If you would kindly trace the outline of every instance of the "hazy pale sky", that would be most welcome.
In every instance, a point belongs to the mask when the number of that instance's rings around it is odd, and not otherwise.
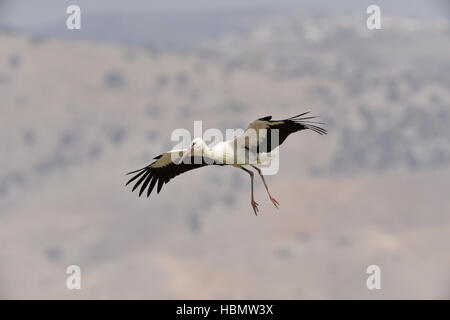
[[[357,12],[363,10],[370,4],[379,4],[383,13],[399,16],[430,19],[448,16],[449,10],[448,0],[398,0],[394,1],[382,0],[343,0],[339,1],[329,0],[201,0],[171,0],[167,1],[155,0],[132,0],[128,1],[118,0],[45,0],[36,1],[26,0],[0,0],[4,4],[0,9],[2,24],[20,29],[60,20],[65,13],[65,8],[71,4],[78,4],[85,13],[93,14],[104,13],[131,13],[142,12],[155,13],[159,12],[184,13],[215,11],[233,11],[259,9],[271,9],[302,10],[313,13],[322,14],[329,14],[347,12]]]

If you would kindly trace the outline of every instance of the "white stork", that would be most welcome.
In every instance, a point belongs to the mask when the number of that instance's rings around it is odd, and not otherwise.
[[[271,194],[260,169],[254,164],[260,164],[268,162],[272,159],[271,151],[283,143],[287,136],[295,132],[307,129],[311,130],[321,135],[325,135],[327,131],[315,124],[324,124],[311,120],[317,117],[305,116],[310,112],[306,112],[284,120],[272,120],[271,116],[261,118],[252,122],[242,134],[231,140],[220,142],[210,149],[201,138],[194,138],[189,149],[173,150],[155,157],[155,161],[143,168],[127,173],[128,174],[136,174],[125,184],[127,185],[138,179],[133,187],[132,192],[140,186],[139,197],[147,188],[147,198],[156,185],[158,194],[164,184],[176,176],[191,170],[209,165],[230,165],[243,170],[250,175],[251,185],[251,205],[256,216],[258,212],[258,203],[254,201],[253,186],[254,172],[243,166],[250,166],[257,171],[263,182],[269,197],[273,204],[278,209],[279,203]],[[244,161],[237,162],[235,156],[240,153],[245,155]],[[253,140],[249,138],[251,132],[256,132],[256,136]],[[273,138],[274,130],[278,135],[277,139]]]

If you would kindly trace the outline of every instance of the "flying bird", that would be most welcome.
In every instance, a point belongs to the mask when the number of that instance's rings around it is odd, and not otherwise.
[[[272,116],[267,116],[251,122],[245,131],[240,135],[231,140],[220,142],[211,148],[200,138],[193,139],[188,149],[173,150],[157,156],[152,163],[140,169],[127,173],[127,175],[135,174],[125,185],[135,182],[132,191],[140,187],[139,192],[140,197],[146,190],[147,198],[156,186],[157,194],[161,191],[162,186],[173,178],[185,172],[206,166],[214,165],[219,166],[230,165],[249,173],[251,184],[251,205],[255,214],[259,212],[258,203],[254,201],[253,184],[254,172],[248,168],[253,168],[261,178],[270,199],[278,210],[280,204],[271,194],[261,170],[257,165],[268,163],[275,157],[271,152],[285,141],[289,135],[298,131],[309,129],[321,135],[327,134],[326,130],[319,126],[324,124],[313,120],[318,117],[310,116],[308,111],[296,116],[282,120],[272,120]]]

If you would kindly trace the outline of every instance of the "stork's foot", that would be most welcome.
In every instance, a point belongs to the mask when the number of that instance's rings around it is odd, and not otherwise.
[[[256,216],[257,216],[257,214],[259,211],[258,206],[259,204],[257,203],[253,200],[252,199],[251,204],[253,209]]]
[[[280,204],[279,204],[277,200],[270,195],[269,197],[272,202],[277,209],[279,209]]]

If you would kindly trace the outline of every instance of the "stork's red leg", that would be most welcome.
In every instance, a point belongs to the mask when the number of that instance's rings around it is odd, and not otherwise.
[[[241,166],[240,168],[248,173],[249,173],[251,180],[251,204],[255,214],[257,217],[257,213],[259,212],[258,206],[259,204],[254,201],[253,185],[253,181],[254,173],[251,171]]]
[[[260,168],[257,167],[253,165],[251,165],[259,174],[262,180],[267,191],[269,197],[272,202],[277,209],[279,209],[279,204],[277,200],[273,197],[272,196],[265,181],[264,176],[263,176],[261,171]]]

